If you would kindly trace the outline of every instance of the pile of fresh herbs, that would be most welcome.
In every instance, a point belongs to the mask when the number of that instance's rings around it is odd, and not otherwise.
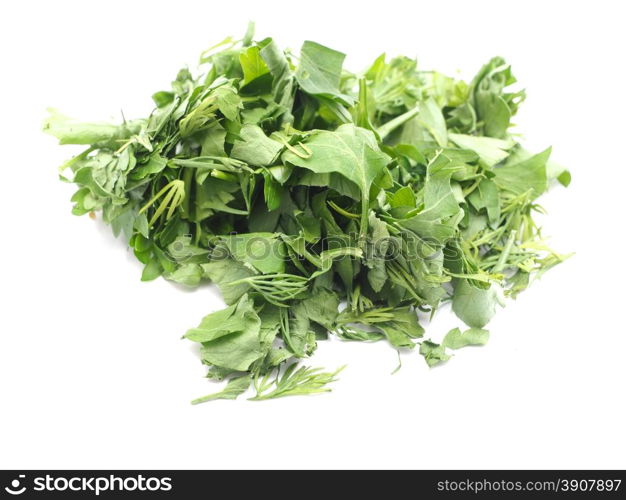
[[[144,266],[143,281],[161,277],[193,287],[208,279],[218,285],[229,307],[206,316],[184,337],[201,345],[201,357],[211,379],[228,381],[224,390],[193,402],[235,398],[254,384],[257,400],[327,391],[336,374],[297,365],[315,351],[317,342],[330,334],[349,341],[386,341],[399,350],[418,349],[430,367],[449,358],[449,350],[487,342],[488,332],[484,329],[504,296],[515,296],[536,277],[564,258],[547,247],[532,216],[541,209],[536,201],[554,179],[567,186],[570,174],[549,160],[550,150],[531,155],[507,131],[525,93],[507,90],[515,81],[508,64],[497,56],[484,65],[469,84],[436,72],[419,70],[413,58],[379,56],[362,75],[343,70],[344,54],[307,40],[297,55],[281,50],[272,38],[254,41],[251,29],[242,40],[227,39],[201,55],[202,76],[196,78],[185,68],[178,73],[171,90],[154,93],[156,108],[148,118],[115,124],[77,123],[53,111],[43,127],[63,144],[87,145],[86,149],[61,167],[71,169],[76,186],[73,213],[79,215],[100,211],[116,235],[123,234]],[[431,314],[446,300],[469,329],[449,331],[441,344],[424,339],[417,313]]]

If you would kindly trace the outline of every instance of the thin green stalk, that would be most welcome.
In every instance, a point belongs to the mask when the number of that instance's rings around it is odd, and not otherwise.
[[[377,132],[381,139],[381,140],[385,138],[393,131],[399,127],[419,114],[420,109],[418,105],[416,107],[402,114],[387,122],[378,128]]]
[[[509,255],[513,246],[516,237],[517,231],[513,229],[510,234],[506,244],[500,256],[496,265],[494,266],[493,271],[497,273],[503,270],[507,261]]]

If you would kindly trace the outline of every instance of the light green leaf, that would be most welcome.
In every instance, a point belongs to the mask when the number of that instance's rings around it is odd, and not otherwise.
[[[310,157],[301,157],[288,150],[282,156],[284,161],[313,171],[317,173],[328,173],[337,172],[353,182],[361,189],[362,199],[361,232],[363,235],[367,228],[367,213],[369,206],[369,192],[373,182],[387,165],[389,157],[380,151],[374,135],[371,131],[357,127],[351,124],[344,124],[335,131],[318,131],[312,134],[306,141],[306,146],[311,152]]]
[[[228,85],[217,87],[213,92],[218,108],[227,119],[234,120],[237,118],[239,110],[242,106],[242,102],[240,97],[232,86]]]
[[[262,129],[258,125],[246,124],[242,128],[239,134],[241,139],[235,141],[231,154],[231,156],[238,159],[246,162],[251,165],[260,166],[268,166],[274,163],[280,152],[284,147],[281,143],[273,140],[266,136]]]
[[[138,165],[132,170],[132,178],[137,179],[142,179],[146,177],[160,172],[166,167],[167,163],[167,159],[162,157],[156,152],[151,155],[146,163]]]
[[[252,308],[252,302],[247,296],[243,296],[238,303],[217,311],[206,316],[202,319],[198,327],[190,329],[185,333],[184,337],[190,340],[203,343],[215,340],[223,336],[242,331],[250,327],[250,321],[244,321],[244,316],[247,314],[253,318],[252,324],[257,323],[253,319],[258,317]]]
[[[459,328],[454,328],[447,333],[442,343],[443,346],[452,349],[457,349],[471,345],[485,345],[489,338],[489,332],[486,330],[478,328],[471,328],[462,333]]]
[[[194,405],[210,401],[222,399],[233,400],[246,391],[251,386],[251,378],[248,374],[243,376],[237,377],[230,379],[223,390],[206,396],[195,399],[191,403]]]
[[[283,121],[288,122],[293,121],[292,109],[295,91],[295,78],[285,55],[273,40],[271,40],[261,48],[260,54],[267,65],[273,78],[272,87],[272,94],[275,100],[280,106],[284,108]]]
[[[456,315],[466,324],[471,327],[478,328],[484,327],[496,313],[496,306],[500,301],[497,286],[493,285],[486,289],[478,288],[472,285],[466,279],[459,279],[455,286],[452,304],[452,308]]]
[[[519,161],[515,158],[506,162],[504,166],[496,168],[494,171],[496,175],[495,182],[500,189],[518,194],[522,194],[532,188],[535,197],[543,193],[547,188],[547,176],[546,165],[551,153],[551,147],[541,153]]]
[[[420,110],[417,119],[422,126],[430,133],[440,147],[446,147],[448,142],[447,130],[445,120],[441,110],[433,98],[430,98],[421,104]]]
[[[260,54],[260,50],[258,46],[251,46],[240,54],[239,58],[244,76],[243,85],[245,85],[266,74],[269,73],[269,69]]]
[[[516,143],[510,139],[505,140],[488,137],[473,136],[461,134],[450,133],[448,135],[451,141],[461,148],[468,149],[477,153],[486,166],[491,167],[507,158],[508,152]]]
[[[342,69],[342,65],[345,58],[345,54],[311,41],[305,41],[302,46],[300,53],[300,64],[296,72],[296,78],[301,88],[309,94],[319,96],[336,99],[343,104],[348,105],[352,104],[353,100],[352,98],[340,92],[339,87]]]
[[[198,327],[188,330],[184,337],[190,340],[202,343],[201,354],[204,361],[217,366],[234,370],[246,371],[251,363],[258,359],[264,354],[259,339],[261,321],[255,310],[251,299],[245,294],[238,303],[204,317]]]
[[[303,300],[298,302],[294,308],[295,314],[303,316],[323,326],[328,330],[333,330],[335,326],[335,322],[338,314],[339,298],[336,293],[326,289],[321,288],[315,290],[310,296]]]
[[[423,336],[424,330],[419,323],[416,312],[407,307],[402,308],[393,309],[393,320],[385,322],[376,323],[376,328],[380,329],[385,335],[389,341],[394,347],[405,348],[414,348],[415,344],[412,339],[417,339]]]
[[[68,117],[58,112],[56,109],[48,109],[49,115],[45,120],[43,124],[43,131],[59,139],[59,144],[90,145],[96,143],[104,143],[128,139],[133,135],[138,134],[143,126],[144,122],[139,120],[130,122],[126,122],[120,125],[113,125],[105,123],[83,123]]]
[[[425,221],[441,221],[451,216],[458,214],[460,210],[459,203],[451,186],[451,176],[459,167],[454,164],[445,154],[441,153],[430,162],[427,168],[427,174],[424,187],[424,210],[418,214],[418,219]]]
[[[389,233],[386,223],[376,217],[372,211],[369,217],[369,225],[371,229],[371,235],[368,242],[365,258],[365,263],[368,268],[367,278],[370,285],[375,292],[379,292],[383,287],[387,279],[385,260],[389,244]]]
[[[482,179],[475,191],[470,194],[468,200],[476,210],[485,209],[487,213],[489,222],[492,227],[496,227],[500,218],[501,208],[498,187],[491,179]]]
[[[222,237],[225,244],[234,258],[241,262],[247,263],[265,274],[276,273],[282,273],[285,269],[286,250],[283,242],[276,233],[243,233],[232,235]]]
[[[416,199],[414,191],[408,185],[397,190],[389,199],[390,206],[393,208],[402,207],[409,207],[414,208],[416,205]]]
[[[433,367],[450,359],[451,356],[445,353],[445,347],[428,340],[426,340],[421,343],[420,347],[419,352],[424,358],[429,367]]]
[[[189,263],[179,266],[174,272],[164,275],[168,279],[183,284],[190,287],[196,287],[200,282],[203,275],[203,271],[199,264]]]
[[[254,272],[243,264],[228,257],[227,249],[223,248],[218,249],[219,256],[210,262],[205,264],[201,264],[205,276],[218,285],[224,300],[227,304],[234,304],[250,289],[250,285],[239,280],[253,276]],[[231,286],[231,283],[236,282],[238,283]]]

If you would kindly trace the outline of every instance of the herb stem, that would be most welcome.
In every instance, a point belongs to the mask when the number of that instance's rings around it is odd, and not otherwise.
[[[421,107],[417,106],[387,122],[378,128],[377,132],[381,139],[381,140],[385,138],[392,132],[399,127],[419,114],[420,108]]]
[[[503,270],[507,261],[515,240],[517,231],[516,230],[512,230],[507,241],[505,246],[495,266],[494,265],[493,271],[497,273]]]

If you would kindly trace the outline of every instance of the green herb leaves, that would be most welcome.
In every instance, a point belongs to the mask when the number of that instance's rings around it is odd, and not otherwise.
[[[307,41],[303,43],[300,53],[300,64],[295,76],[301,89],[309,94],[331,99],[335,99],[344,104],[348,105],[353,102],[353,98],[347,95],[342,94],[340,88],[340,83],[342,72],[342,65],[345,58],[345,54],[311,41]]]
[[[256,361],[262,354],[259,336],[261,327],[261,321],[250,298],[245,295],[240,298],[238,303],[204,317],[198,327],[191,329],[185,334],[185,338],[202,344],[201,355],[203,360],[215,366],[228,369],[244,371],[248,369],[252,362]]]
[[[317,173],[337,173],[353,182],[361,189],[361,235],[367,230],[370,189],[374,181],[381,173],[389,161],[389,157],[380,151],[373,133],[369,131],[350,124],[346,124],[339,127],[334,131],[318,131],[313,133],[305,143],[310,154],[304,157],[288,151],[281,157],[286,163],[305,168]]]
[[[489,61],[469,84],[433,71],[421,71],[413,59],[380,55],[365,72],[356,75],[343,69],[344,54],[314,42],[305,41],[297,58],[269,38],[256,42],[250,28],[242,40],[229,39],[202,53],[200,76],[181,69],[169,90],[152,94],[157,107],[148,118],[114,124],[78,123],[52,110],[43,129],[64,144],[83,144],[87,149],[62,165],[77,186],[72,212],[81,215],[99,210],[116,235],[123,234],[143,268],[142,280],[164,278],[192,287],[209,280],[218,286],[228,307],[206,316],[183,336],[198,345],[210,379],[227,381],[223,390],[195,400],[193,404],[219,399],[235,399],[253,386],[256,400],[326,392],[338,373],[300,366],[330,334],[349,341],[386,341],[397,350],[420,353],[430,367],[448,360],[453,349],[486,343],[489,333],[484,329],[506,296],[514,297],[538,276],[565,258],[547,247],[533,219],[538,199],[555,179],[567,186],[572,178],[567,170],[550,160],[551,149],[533,155],[522,147],[508,130],[525,93],[509,89],[515,82],[510,66],[499,57]],[[469,330],[452,329],[440,344],[423,339],[423,321],[447,301]]]
[[[460,319],[469,326],[481,328],[487,324],[495,314],[497,305],[499,301],[498,296],[498,290],[496,285],[482,284],[482,287],[475,286],[465,279],[459,279],[456,285],[452,305],[453,310]]]

